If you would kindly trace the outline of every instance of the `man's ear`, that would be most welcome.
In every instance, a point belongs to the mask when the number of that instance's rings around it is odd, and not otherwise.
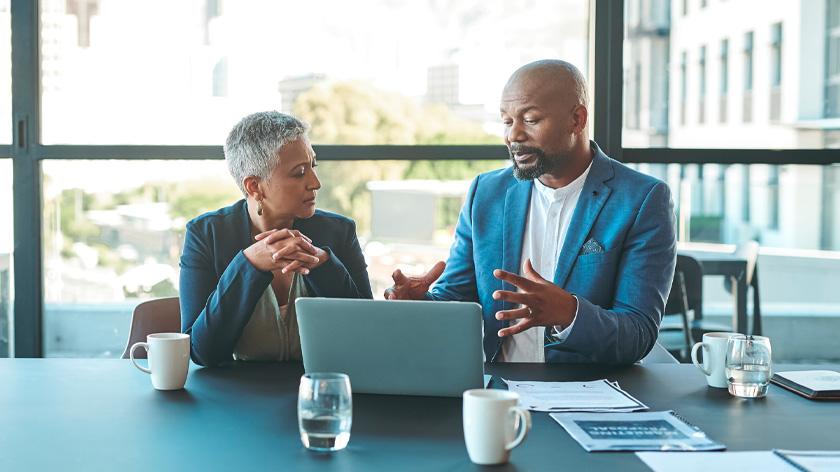
[[[251,175],[247,175],[243,180],[243,186],[245,190],[248,197],[252,198],[257,201],[261,201],[263,197],[262,192],[260,186],[261,178]]]
[[[577,105],[572,112],[573,122],[573,130],[575,134],[581,134],[586,128],[588,120],[588,112],[587,108],[583,105]]]

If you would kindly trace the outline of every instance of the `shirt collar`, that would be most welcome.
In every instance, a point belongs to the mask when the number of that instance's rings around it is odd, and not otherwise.
[[[572,182],[563,187],[555,189],[545,185],[537,178],[533,180],[535,188],[546,200],[555,202],[565,198],[581,190],[585,182],[592,165],[593,160],[582,174]]]

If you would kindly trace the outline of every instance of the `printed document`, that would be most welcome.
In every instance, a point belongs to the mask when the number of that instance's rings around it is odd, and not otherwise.
[[[517,393],[520,397],[519,404],[532,411],[545,412],[625,412],[648,409],[649,408],[621,389],[618,384],[603,380],[588,382],[553,382],[519,381],[503,379],[507,384],[510,391]]]

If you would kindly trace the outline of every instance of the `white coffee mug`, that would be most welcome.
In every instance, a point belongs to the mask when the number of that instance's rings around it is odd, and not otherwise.
[[[696,343],[692,348],[691,353],[691,357],[694,364],[702,373],[706,375],[708,385],[717,388],[728,388],[725,370],[725,358],[727,343],[730,336],[736,335],[739,333],[727,332],[711,332],[703,335],[702,342]],[[702,346],[703,352],[703,364],[698,363],[697,352]]]
[[[525,439],[531,427],[531,417],[529,411],[517,404],[519,397],[516,393],[498,389],[475,389],[465,391],[463,395],[463,419],[465,442],[470,459],[475,463],[484,465],[504,463],[508,461],[512,450]]]
[[[189,369],[190,349],[190,335],[181,333],[159,333],[148,335],[146,343],[140,342],[133,344],[130,351],[130,359],[138,369],[150,374],[154,388],[160,390],[176,390],[184,387]],[[136,362],[134,352],[138,347],[142,347],[147,351],[147,355],[149,368],[143,367]]]

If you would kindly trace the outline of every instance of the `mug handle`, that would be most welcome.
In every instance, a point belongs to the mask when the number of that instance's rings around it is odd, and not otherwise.
[[[697,357],[697,352],[702,345],[705,353],[708,353],[710,350],[709,346],[705,343],[700,342],[695,344],[692,348],[691,352],[691,356],[693,364],[703,373],[707,376],[711,376],[711,371],[705,368],[698,362]],[[708,354],[704,354],[704,361],[706,356]]]
[[[531,416],[528,410],[520,406],[512,406],[509,411],[516,413],[519,418],[521,424],[518,436],[510,443],[505,446],[505,450],[511,450],[516,447],[526,438],[528,433],[531,428]]]
[[[151,374],[151,370],[147,368],[143,367],[137,363],[135,359],[134,354],[135,349],[139,347],[143,347],[148,354],[149,347],[148,343],[139,342],[131,346],[130,352],[130,358],[133,364],[140,370],[146,373]]]

